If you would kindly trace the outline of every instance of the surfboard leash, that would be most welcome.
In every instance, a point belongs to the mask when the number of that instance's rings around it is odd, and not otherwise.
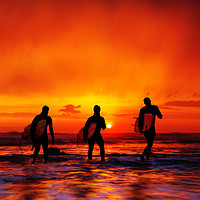
[[[84,146],[87,142],[83,140],[79,139],[78,134],[77,133],[77,139],[76,140],[78,148],[80,148]],[[79,141],[82,141],[83,143],[81,146]]]

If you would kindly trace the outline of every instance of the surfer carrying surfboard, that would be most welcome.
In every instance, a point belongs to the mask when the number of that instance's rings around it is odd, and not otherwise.
[[[145,137],[147,142],[147,145],[142,154],[143,155],[140,155],[141,160],[143,161],[145,156],[146,156],[146,159],[149,160],[149,156],[151,149],[153,145],[155,134],[156,136],[155,123],[155,119],[156,115],[159,119],[162,119],[162,115],[159,109],[156,105],[151,105],[151,101],[150,98],[146,97],[145,99],[144,97],[144,103],[146,106],[140,109],[139,118],[138,120],[139,132],[144,134]]]
[[[50,133],[52,138],[52,143],[53,145],[55,141],[54,139],[54,135],[52,123],[52,118],[49,116],[48,115],[49,107],[47,106],[43,106],[41,114],[37,115],[33,120],[31,126],[30,132],[32,141],[35,148],[35,150],[33,156],[33,160],[32,164],[36,163],[36,159],[40,150],[40,148],[41,144],[42,144],[44,155],[44,162],[47,163],[48,159],[48,144],[47,127],[49,126]]]
[[[103,117],[101,116],[100,115],[100,106],[96,105],[94,107],[94,115],[88,118],[85,125],[83,130],[83,134],[84,140],[87,140],[88,136],[89,129],[91,124],[94,123],[96,123],[96,127],[94,133],[88,140],[89,149],[88,152],[88,159],[91,160],[92,160],[92,154],[95,142],[96,142],[100,149],[101,162],[105,161],[105,157],[104,142],[103,138],[100,132],[102,128],[104,130],[106,127],[105,121]]]

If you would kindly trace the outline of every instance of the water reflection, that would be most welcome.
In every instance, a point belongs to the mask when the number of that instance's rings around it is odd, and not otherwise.
[[[31,200],[77,199],[139,199],[196,199],[200,198],[199,193],[199,174],[199,154],[200,152],[198,144],[192,145],[193,151],[186,151],[192,146],[178,143],[167,146],[160,142],[156,142],[153,150],[155,154],[149,162],[141,162],[137,155],[144,147],[145,143],[141,145],[141,142],[128,143],[128,150],[126,142],[117,144],[110,144],[106,146],[107,157],[106,158],[107,162],[103,164],[100,162],[99,151],[98,147],[94,149],[94,161],[89,163],[86,159],[87,151],[87,146],[78,150],[75,144],[57,146],[68,154],[57,157],[55,156],[50,156],[50,164],[43,164],[41,155],[38,159],[40,161],[35,165],[31,165],[31,158],[28,146],[24,147],[28,150],[21,155],[13,155],[13,151],[18,147],[1,147],[0,178],[0,199]],[[23,162],[23,165],[20,161],[20,158]]]

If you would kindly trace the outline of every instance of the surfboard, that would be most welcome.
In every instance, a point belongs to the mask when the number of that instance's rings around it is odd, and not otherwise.
[[[155,116],[149,113],[145,113],[144,116],[143,126],[143,130],[141,131],[146,131],[153,127],[154,125],[155,120]]]
[[[36,128],[35,135],[34,139],[36,139],[41,136],[44,132],[46,127],[46,120],[40,120],[37,124]],[[29,125],[25,127],[23,132],[22,135],[20,142],[20,148],[23,153],[22,148],[22,142],[23,140],[27,140],[31,141],[32,140],[30,132],[31,128],[31,124],[29,124]],[[34,148],[34,143],[33,145],[31,150],[35,149]]]
[[[89,126],[88,130],[88,134],[87,139],[90,139],[93,135],[96,129],[96,125],[98,124],[95,123],[91,123]],[[77,135],[78,139],[83,140],[84,140],[83,135],[83,133],[84,127],[80,129]]]
[[[46,120],[40,120],[37,125],[36,128],[35,135],[35,139],[36,139],[41,136],[44,132],[46,127]]]
[[[155,120],[155,116],[149,113],[145,113],[144,116],[143,121],[144,119],[143,123],[143,127],[142,132],[146,131],[153,127],[154,125]],[[139,118],[136,118],[134,126],[134,131],[137,133],[141,132],[139,130],[139,123],[138,125]]]
[[[80,140],[84,140],[83,136],[83,132],[84,128],[83,126],[79,131],[77,135],[77,139]]]
[[[37,125],[36,128],[35,135],[35,139],[36,139],[41,136],[44,132],[46,127],[46,120],[40,120]],[[31,140],[31,133],[30,135],[31,124],[29,124],[29,125],[25,127],[22,135],[22,139],[27,140]]]
[[[31,128],[31,124],[29,124],[29,125],[25,127],[23,132],[22,135],[22,139],[27,140],[31,140],[30,130]]]
[[[90,139],[93,135],[96,129],[97,124],[95,123],[91,123],[88,129],[88,135],[87,139]]]
[[[87,140],[91,138],[93,135],[96,129],[97,124],[96,123],[92,123],[89,125],[88,132]],[[81,142],[82,144],[84,140],[83,133],[84,127],[82,127],[79,131],[77,135],[77,145],[80,146]]]

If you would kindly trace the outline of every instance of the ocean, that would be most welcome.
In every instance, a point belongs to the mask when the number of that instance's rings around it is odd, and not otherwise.
[[[37,164],[31,165],[32,157],[31,145],[30,142],[23,141],[21,151],[19,144],[21,134],[13,132],[11,133],[0,133],[0,200],[62,200],[66,199],[89,200],[103,199],[110,200],[121,199],[148,200],[152,199],[179,200],[196,200],[200,199],[200,133],[169,133],[157,134],[149,161],[141,161],[139,157],[146,145],[146,142],[143,135],[131,133],[115,134],[102,134],[105,142],[106,160],[105,164],[100,162],[99,149],[95,144],[93,155],[93,161],[87,161],[87,152],[88,148],[87,144],[78,148],[76,141],[76,134],[55,134],[56,143],[49,147],[58,147],[62,151],[61,155],[49,155],[49,163],[43,164],[43,153],[42,148],[37,160]]]

